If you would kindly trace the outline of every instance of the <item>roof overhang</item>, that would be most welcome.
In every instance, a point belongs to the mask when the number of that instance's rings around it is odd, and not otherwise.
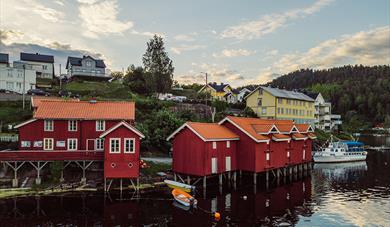
[[[270,140],[269,139],[265,140],[259,140],[254,137],[249,133],[245,130],[243,129],[233,121],[227,117],[225,117],[225,118],[221,120],[218,124],[222,125],[223,123],[227,121],[232,124],[245,134],[256,142],[259,143],[264,142],[269,143]]]
[[[294,140],[304,140],[308,139],[308,137],[301,134],[299,134],[305,137],[297,137],[297,136],[293,134],[292,137]]]
[[[290,142],[291,138],[277,138],[273,136],[272,135],[272,140],[275,141],[279,142],[284,141]]]
[[[239,138],[223,138],[207,139],[202,136],[194,129],[189,125],[186,123],[185,123],[181,126],[170,135],[166,140],[168,141],[170,140],[177,134],[186,127],[189,129],[196,135],[205,142],[218,141],[226,141],[239,140]]]
[[[141,137],[139,138],[145,138],[145,136],[137,129],[126,122],[122,121],[101,134],[99,137],[99,138],[103,138],[107,135],[121,126],[125,126],[127,128],[132,131],[139,136]]]
[[[29,124],[36,121],[38,119],[33,119],[35,118],[31,119],[27,121],[21,123],[13,127],[13,128],[17,128],[16,129],[28,124]]]

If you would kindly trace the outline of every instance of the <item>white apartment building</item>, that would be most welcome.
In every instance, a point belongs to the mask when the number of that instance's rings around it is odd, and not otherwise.
[[[14,61],[14,67],[17,68],[23,68],[23,65],[25,65],[26,69],[35,70],[36,72],[36,77],[38,78],[53,79],[54,75],[54,56],[50,55],[45,55],[37,53],[36,54],[30,53],[22,53],[24,52],[20,53],[20,61]]]
[[[328,132],[334,130],[338,130],[338,126],[342,124],[341,115],[332,114],[332,109],[331,104],[330,102],[326,102],[321,94],[322,93],[317,93],[315,99],[315,127]]]
[[[8,91],[17,92],[15,93],[23,94],[23,80],[24,82],[24,94],[25,92],[26,94],[29,89],[34,89],[36,84],[36,72],[35,70],[27,69],[24,71],[24,69],[16,68],[13,67],[8,64],[0,63],[0,89]]]

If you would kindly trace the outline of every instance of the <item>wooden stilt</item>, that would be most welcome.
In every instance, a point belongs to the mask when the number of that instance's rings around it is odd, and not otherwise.
[[[203,189],[206,190],[207,184],[207,177],[205,176],[203,176]]]
[[[253,174],[253,181],[256,186],[257,183],[257,174],[255,171]]]
[[[177,176],[175,172],[174,175],[174,181],[177,181]]]
[[[187,176],[187,184],[189,184],[190,186],[191,182],[190,176]]]
[[[219,186],[222,186],[223,182],[223,175],[221,174],[219,174]]]

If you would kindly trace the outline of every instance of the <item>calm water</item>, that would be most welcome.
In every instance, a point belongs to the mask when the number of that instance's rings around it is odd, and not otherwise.
[[[216,186],[209,186],[205,199],[201,191],[197,196],[200,209],[188,211],[176,206],[170,199],[169,192],[150,195],[137,201],[130,200],[131,196],[126,192],[122,197],[126,200],[119,201],[119,194],[113,194],[108,197],[104,198],[102,194],[69,194],[58,196],[45,196],[0,200],[0,226],[120,226],[216,226],[257,226],[261,224],[279,226],[293,225],[298,226],[390,226],[390,152],[370,152],[367,162],[344,164],[326,164],[316,165],[309,176],[296,179],[287,179],[278,186],[274,181],[267,191],[261,183],[256,189],[250,183],[251,176],[244,177],[241,185],[237,189],[224,187],[221,193]],[[217,211],[221,213],[222,217],[221,221],[215,221],[208,212]]]

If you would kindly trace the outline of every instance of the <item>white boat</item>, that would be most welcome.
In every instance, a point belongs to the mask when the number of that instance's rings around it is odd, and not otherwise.
[[[195,186],[190,185],[174,181],[170,180],[164,180],[164,181],[168,186],[169,187],[173,189],[177,188],[189,193],[194,191],[195,190]]]
[[[313,158],[315,163],[326,163],[345,162],[362,161],[366,160],[367,153],[364,149],[364,144],[360,142],[354,141],[349,141],[333,142],[331,138],[328,147],[322,148],[321,150],[314,152]]]

